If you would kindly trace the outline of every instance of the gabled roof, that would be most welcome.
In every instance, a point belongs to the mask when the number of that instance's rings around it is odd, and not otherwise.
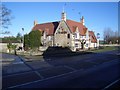
[[[97,43],[97,40],[95,35],[93,31],[89,31],[89,35],[91,38],[91,42],[96,43]]]
[[[36,24],[33,28],[32,30],[39,30],[43,32],[46,31],[47,35],[53,35],[58,26],[60,21],[55,21],[57,22],[52,22],[40,24]],[[66,23],[70,29],[73,34],[75,32],[77,27],[78,27],[78,29],[80,33],[80,35],[85,35],[87,30],[87,29],[82,23],[71,20],[66,20]],[[91,42],[97,43],[97,40],[95,36],[93,31],[89,31],[89,36],[91,36]]]
[[[80,35],[85,35],[87,30],[87,29],[82,23],[71,20],[66,20],[66,22],[68,26],[72,32],[73,34],[75,32],[76,28],[77,26],[80,33]]]
[[[32,30],[35,30],[46,31],[47,35],[53,35],[59,24],[59,22],[50,22],[48,23],[38,24],[34,26]]]
[[[47,35],[53,35],[59,24],[59,22],[50,22],[48,23],[38,24],[34,26],[32,30],[36,30],[45,31],[47,32]],[[87,30],[87,28],[83,25],[82,24],[82,23],[71,20],[66,20],[66,23],[70,29],[73,34],[78,26],[78,28],[80,33],[80,35],[85,35],[85,34]]]

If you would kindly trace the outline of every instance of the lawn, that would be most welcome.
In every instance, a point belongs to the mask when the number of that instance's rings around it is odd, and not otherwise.
[[[90,52],[104,52],[109,51],[118,50],[120,47],[119,48],[114,46],[103,46],[105,47],[101,47],[100,49],[93,50]]]

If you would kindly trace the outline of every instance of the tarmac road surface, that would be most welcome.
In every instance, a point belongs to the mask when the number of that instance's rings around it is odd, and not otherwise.
[[[47,87],[54,88],[98,88],[103,89],[107,87],[117,87],[119,84],[120,75],[119,71],[120,61],[119,56],[113,51],[114,52],[91,54],[86,55],[82,55],[67,57],[57,57],[45,58],[44,61],[40,61],[26,62],[23,60],[24,63],[21,64],[28,68],[27,70],[20,72],[6,73],[5,71],[5,75],[3,72],[3,89],[10,88],[49,88]],[[14,68],[18,66],[21,65],[19,64],[14,67]],[[37,64],[37,68],[36,66]]]

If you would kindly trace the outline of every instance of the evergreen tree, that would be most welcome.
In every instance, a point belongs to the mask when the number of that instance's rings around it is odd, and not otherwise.
[[[39,47],[41,44],[41,32],[38,30],[34,30],[36,31],[31,31],[30,33],[25,35],[24,38],[25,38],[24,41],[24,45],[27,50],[30,46],[31,49],[38,48],[39,48]]]
[[[24,45],[26,51],[30,46],[29,34],[25,34],[24,37]]]

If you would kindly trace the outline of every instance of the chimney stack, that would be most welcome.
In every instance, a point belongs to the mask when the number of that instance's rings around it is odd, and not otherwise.
[[[85,24],[84,17],[82,15],[81,21],[80,21],[84,26]]]
[[[35,20],[34,21],[34,26],[37,24],[39,23]]]
[[[65,21],[66,21],[66,13],[64,12],[62,12],[62,16],[61,19]]]

